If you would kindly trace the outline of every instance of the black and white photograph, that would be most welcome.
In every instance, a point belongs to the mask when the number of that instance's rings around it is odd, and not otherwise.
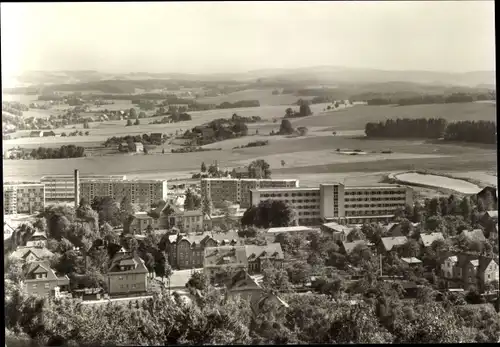
[[[298,1],[4,2],[0,3],[2,112],[5,347],[99,346],[500,343],[499,247],[498,224],[495,11],[494,1]]]

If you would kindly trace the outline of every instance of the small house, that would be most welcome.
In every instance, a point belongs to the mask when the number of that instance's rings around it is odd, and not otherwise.
[[[122,248],[113,258],[107,274],[108,288],[108,293],[111,295],[115,294],[138,293],[147,292],[149,288],[148,277],[149,272],[143,260],[138,256]]]
[[[426,248],[432,245],[433,242],[439,240],[443,240],[444,242],[444,237],[442,233],[440,232],[435,232],[437,233],[421,234],[420,236],[420,240],[424,248],[425,247]]]
[[[44,135],[43,136],[43,131],[31,131],[29,137],[43,137]]]
[[[385,237],[381,238],[383,249],[387,252],[393,251],[392,250],[396,247],[398,247],[403,245],[408,241],[407,237],[403,236],[398,236],[400,237]]]
[[[137,153],[141,153],[144,152],[144,145],[140,142],[134,142],[132,148],[133,148],[132,151]]]
[[[25,279],[23,288],[26,293],[30,295],[43,296],[49,296],[60,289],[66,290],[69,286],[69,278],[66,276],[58,277],[55,272],[50,266],[48,261],[42,261],[40,262],[37,261],[26,264],[24,270]]]

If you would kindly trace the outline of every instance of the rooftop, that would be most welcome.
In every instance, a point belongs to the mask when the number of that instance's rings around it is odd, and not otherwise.
[[[289,188],[283,187],[279,187],[277,188],[261,188],[251,189],[251,191],[264,192],[271,192],[284,191],[282,192],[291,191],[319,191],[319,188],[315,187],[287,187]]]
[[[115,179],[112,178],[103,183],[114,183],[114,182],[127,184],[128,183],[160,183],[167,182],[167,180],[163,180],[157,179],[158,180],[152,179],[147,180],[141,179],[125,179],[127,180]],[[81,183],[87,183],[98,182],[99,184],[99,179],[89,178],[89,179]]]
[[[408,258],[401,258],[401,260],[409,264],[418,264],[422,263],[422,261],[415,257],[412,257]]]
[[[291,226],[289,227],[278,227],[270,228],[266,231],[269,233],[277,233],[296,232],[315,231],[317,230],[306,226]]]
[[[392,248],[396,246],[400,246],[406,243],[408,239],[407,238],[406,236],[400,236],[398,237],[385,237],[381,238],[381,240],[383,244],[385,249],[388,251],[392,250]]]
[[[385,185],[379,185],[359,186],[345,186],[345,190],[364,189],[398,189],[405,188],[407,187],[400,185],[389,184]]]
[[[221,178],[203,178],[200,180],[213,181],[246,181],[250,182],[257,181],[263,181],[270,182],[274,181],[285,182],[295,182],[299,180],[297,179],[266,179],[246,178],[241,178],[243,179],[235,178],[228,178],[225,177]]]
[[[442,233],[440,232],[437,233],[423,234],[420,235],[423,243],[424,247],[427,247],[431,245],[434,241],[439,240],[444,240],[444,237]]]

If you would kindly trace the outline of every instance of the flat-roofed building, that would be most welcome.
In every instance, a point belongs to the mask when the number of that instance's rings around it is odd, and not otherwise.
[[[146,204],[149,206],[161,200],[167,201],[167,180],[111,180],[107,181],[95,180],[88,180],[80,183],[80,190],[81,198],[85,198],[89,202],[98,196],[110,196],[119,202],[126,196],[130,199],[131,203]]]
[[[413,204],[413,190],[408,187],[392,185],[382,186],[367,186],[359,187],[353,186],[347,187],[339,183],[332,184],[322,184],[317,188],[257,188],[251,190],[251,204],[256,205],[267,199],[284,201],[288,203],[295,212],[295,222],[301,225],[317,225],[334,221],[341,224],[357,224],[373,222],[386,221],[393,217],[397,209]]]
[[[46,199],[48,201],[73,201],[75,197],[74,184],[74,175],[51,175],[41,177],[41,183],[45,185]],[[123,175],[80,175],[80,183],[90,181],[101,181],[103,182],[125,180],[127,176]]]
[[[220,207],[224,201],[229,201],[235,203],[239,203],[242,208],[249,208],[252,204],[250,193],[251,189],[280,188],[297,188],[299,185],[299,181],[295,179],[247,179],[225,178],[203,178],[201,181],[201,189],[202,199],[209,198],[216,207]]]
[[[43,184],[37,183],[14,183],[10,184],[3,185],[4,193],[4,197],[3,202],[5,215],[12,214],[23,213],[32,214],[37,211],[42,211],[45,206],[45,188]]]

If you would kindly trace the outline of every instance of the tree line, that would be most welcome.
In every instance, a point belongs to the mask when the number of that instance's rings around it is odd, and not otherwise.
[[[293,118],[306,117],[312,115],[312,112],[309,105],[309,102],[305,100],[300,99],[297,103],[300,107],[298,112],[292,109],[293,108],[288,108],[285,110],[285,114],[284,118]]]
[[[365,125],[365,134],[369,137],[408,138],[425,138],[436,139],[443,138],[449,141],[460,141],[492,144],[496,142],[496,126],[495,122],[489,121],[462,121],[449,123],[444,119],[440,118],[436,119],[435,118],[427,119],[426,118],[412,119],[405,118],[400,120],[399,118],[395,120],[389,119],[384,122],[380,122],[376,123],[370,122]]]
[[[239,108],[248,107],[259,107],[261,103],[257,100],[240,100],[242,101],[237,101],[233,103],[229,102],[224,102],[218,105],[216,108],[221,109]]]
[[[80,146],[70,145],[64,145],[59,148],[52,148],[38,147],[37,149],[33,149],[30,154],[33,159],[53,159],[72,158],[76,158],[85,156],[85,148]]]
[[[426,104],[434,104],[457,103],[465,103],[477,101],[492,100],[496,100],[496,91],[491,91],[487,93],[454,93],[447,95],[421,95],[413,97],[393,98],[384,98],[380,97],[366,100],[368,105],[387,105],[394,104],[402,106]]]
[[[131,135],[121,136],[118,137],[114,136],[109,138],[104,142],[104,146],[106,147],[114,145],[118,145],[122,143],[130,143],[139,142],[144,144],[148,144],[161,145],[166,137],[163,133],[160,139],[151,136],[151,134],[145,133],[141,135],[134,135],[136,136]]]

